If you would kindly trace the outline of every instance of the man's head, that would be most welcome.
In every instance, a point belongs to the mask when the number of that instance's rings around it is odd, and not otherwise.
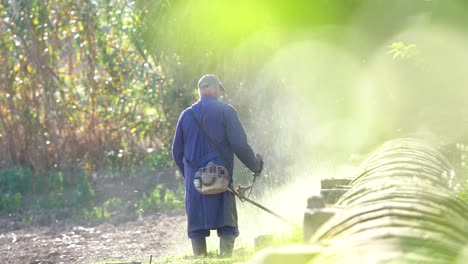
[[[198,82],[198,86],[199,94],[200,96],[205,95],[213,96],[213,97],[217,98],[221,95],[221,91],[225,91],[225,90],[222,84],[219,80],[217,76],[213,74],[207,74],[203,76],[202,76]]]

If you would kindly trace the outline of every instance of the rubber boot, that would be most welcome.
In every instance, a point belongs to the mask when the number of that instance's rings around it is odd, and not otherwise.
[[[191,238],[193,253],[196,256],[206,256],[207,254],[206,238]]]
[[[232,255],[233,250],[235,242],[236,237],[232,236],[224,236],[220,238],[220,256],[223,257],[231,257]]]

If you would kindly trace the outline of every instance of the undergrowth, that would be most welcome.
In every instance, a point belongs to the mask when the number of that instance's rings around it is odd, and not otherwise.
[[[173,191],[161,184],[154,185],[154,187],[143,190],[139,190],[140,196],[132,197],[133,201],[122,197],[111,197],[106,200],[98,201],[92,184],[89,175],[83,171],[75,173],[72,177],[67,177],[61,172],[56,172],[45,175],[40,175],[25,168],[14,168],[0,172],[0,215],[14,217],[24,224],[28,224],[36,222],[53,222],[65,220],[75,222],[99,223],[113,218],[124,219],[131,219],[143,214],[161,212],[167,212],[181,209],[183,205],[184,189],[180,188]]]

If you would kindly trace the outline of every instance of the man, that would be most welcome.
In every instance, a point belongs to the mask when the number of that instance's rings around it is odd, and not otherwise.
[[[185,185],[185,201],[188,226],[188,236],[191,240],[194,255],[203,256],[207,254],[206,239],[210,234],[210,230],[216,229],[220,240],[220,256],[231,256],[235,239],[239,234],[237,222],[237,214],[234,194],[229,191],[220,194],[204,195],[198,192],[194,185],[194,177],[198,169],[207,165],[210,161],[216,164],[227,168],[231,177],[233,173],[234,154],[252,171],[258,175],[262,170],[264,164],[260,155],[255,155],[251,147],[248,143],[246,134],[235,109],[230,105],[218,100],[224,88],[216,75],[209,74],[202,76],[198,83],[198,89],[200,98],[191,108],[209,137],[216,143],[217,147],[222,153],[222,158],[210,144],[208,140],[198,126],[190,112],[190,108],[185,109],[180,116],[178,122],[172,147],[172,154],[176,164],[184,177]],[[229,185],[232,189],[232,176]]]

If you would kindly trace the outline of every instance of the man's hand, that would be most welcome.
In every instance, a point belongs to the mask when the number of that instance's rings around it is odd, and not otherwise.
[[[253,175],[255,177],[260,176],[261,172],[262,172],[264,163],[263,158],[260,154],[256,154],[256,157],[259,163],[260,163],[260,167],[257,173],[256,171]]]

